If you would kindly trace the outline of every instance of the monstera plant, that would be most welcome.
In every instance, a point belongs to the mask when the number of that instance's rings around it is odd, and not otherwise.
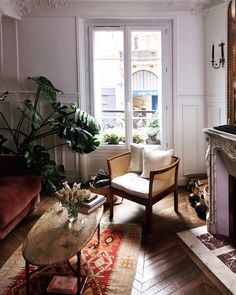
[[[56,101],[57,95],[63,92],[56,88],[46,77],[36,77],[28,78],[36,83],[37,89],[34,99],[26,99],[18,109],[20,116],[17,125],[12,128],[2,112],[0,112],[0,134],[0,153],[11,153],[23,155],[26,161],[28,167],[33,169],[41,174],[43,188],[46,193],[57,191],[61,186],[62,177],[64,173],[64,168],[62,164],[58,166],[50,157],[49,150],[58,146],[67,145],[74,151],[80,153],[89,153],[93,151],[98,147],[100,143],[97,137],[100,131],[100,126],[94,118],[85,112],[77,108],[75,104],[64,105]],[[60,140],[52,146],[41,145],[41,139],[50,137],[56,134]],[[49,114],[45,117],[40,113],[39,102],[42,99],[48,103],[50,110]],[[1,96],[0,100],[7,100],[7,92]]]

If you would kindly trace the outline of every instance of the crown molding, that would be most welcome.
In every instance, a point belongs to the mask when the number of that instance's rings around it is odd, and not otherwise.
[[[54,10],[58,8],[63,9],[63,5],[67,3],[71,5],[81,3],[105,3],[139,3],[144,1],[142,0],[2,0],[0,4],[0,10],[4,15],[7,10],[9,15],[9,10],[14,17],[19,18],[25,15],[27,15],[34,11],[41,10]],[[211,8],[226,2],[226,0],[148,0],[147,2],[154,4],[157,10],[164,11],[188,11],[193,14],[201,15],[206,13]]]

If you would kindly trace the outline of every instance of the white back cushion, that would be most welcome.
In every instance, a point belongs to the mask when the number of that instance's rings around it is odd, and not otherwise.
[[[144,145],[143,150],[143,171],[141,175],[141,177],[145,178],[149,178],[150,174],[150,171],[153,171],[166,167],[171,164],[171,160],[172,160],[171,156],[173,155],[173,150],[164,150],[152,149],[146,148]]]
[[[137,172],[141,173],[143,169],[142,151],[143,145],[139,144],[136,144],[132,143],[131,145],[130,143],[131,149],[131,157],[130,164],[128,170],[130,172]]]
[[[131,149],[131,157],[130,164],[128,170],[128,172],[133,172],[142,173],[143,169],[143,148],[145,147],[146,150],[154,149],[155,150],[159,150],[161,146],[157,145],[147,145],[131,143],[130,145]]]

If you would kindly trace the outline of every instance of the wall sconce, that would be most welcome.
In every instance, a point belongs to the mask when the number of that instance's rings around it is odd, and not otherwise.
[[[212,67],[215,69],[219,69],[221,66],[223,69],[225,61],[224,54],[224,47],[225,43],[222,42],[217,46],[221,47],[221,58],[220,56],[218,64],[215,60],[214,53],[214,43],[212,46],[212,61],[211,59]]]

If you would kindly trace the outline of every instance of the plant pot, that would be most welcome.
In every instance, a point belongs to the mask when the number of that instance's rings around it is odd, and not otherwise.
[[[161,143],[159,139],[153,140],[151,140],[147,139],[146,142],[146,144],[153,144],[157,145]]]

